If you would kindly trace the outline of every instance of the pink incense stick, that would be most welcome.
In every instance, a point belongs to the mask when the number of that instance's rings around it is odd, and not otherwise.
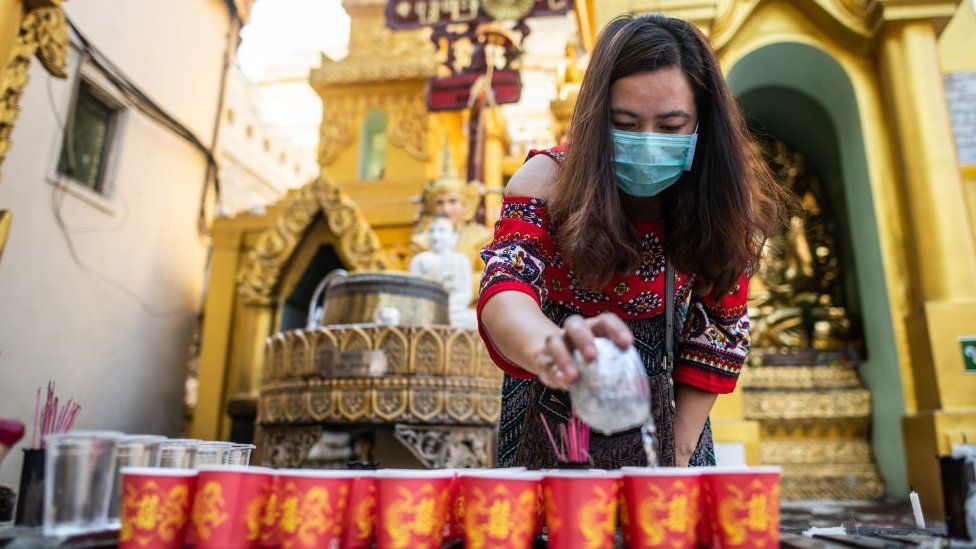
[[[36,393],[35,406],[35,412],[32,435],[31,442],[31,448],[37,448],[37,433],[39,425],[40,405],[40,398],[41,390],[42,389],[38,388]]]
[[[556,442],[552,432],[543,414],[540,412],[540,419],[541,419],[547,435],[553,448],[554,452],[559,460],[566,461],[563,455],[560,454],[559,447]]]

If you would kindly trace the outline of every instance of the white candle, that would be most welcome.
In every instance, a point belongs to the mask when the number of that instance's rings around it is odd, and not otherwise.
[[[910,499],[915,520],[918,529],[925,529],[925,523],[917,491],[912,490],[910,493]]]

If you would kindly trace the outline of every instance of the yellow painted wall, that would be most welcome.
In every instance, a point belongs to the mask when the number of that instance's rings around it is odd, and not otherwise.
[[[963,0],[958,7],[956,13],[943,32],[939,39],[939,53],[942,71],[945,73],[961,71],[976,71],[976,49],[974,49],[974,37],[976,37],[976,8],[972,0]]]

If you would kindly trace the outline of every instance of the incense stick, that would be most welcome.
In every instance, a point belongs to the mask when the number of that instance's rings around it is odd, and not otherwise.
[[[41,387],[36,390],[34,426],[31,441],[31,447],[35,449],[44,448],[45,444],[44,439],[47,435],[67,432],[72,429],[81,409],[80,405],[71,398],[64,402],[56,395],[56,388],[54,381],[48,381],[43,407],[41,403]]]
[[[566,461],[563,455],[559,451],[559,447],[556,442],[554,437],[544,416],[541,412],[540,414],[540,419],[541,419],[547,435],[549,439],[558,460],[559,459],[562,461]]]

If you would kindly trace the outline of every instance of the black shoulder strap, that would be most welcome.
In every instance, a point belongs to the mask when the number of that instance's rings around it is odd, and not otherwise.
[[[665,276],[665,338],[666,360],[665,368],[668,373],[672,372],[674,361],[674,324],[676,291],[675,270],[670,258],[666,259]]]
[[[665,346],[666,350],[665,365],[665,370],[668,381],[668,399],[672,414],[675,410],[675,391],[673,377],[675,346],[674,323],[676,300],[676,290],[675,269],[669,257],[666,261],[665,276],[666,276],[665,285],[666,283],[665,292],[666,296],[665,311]]]

